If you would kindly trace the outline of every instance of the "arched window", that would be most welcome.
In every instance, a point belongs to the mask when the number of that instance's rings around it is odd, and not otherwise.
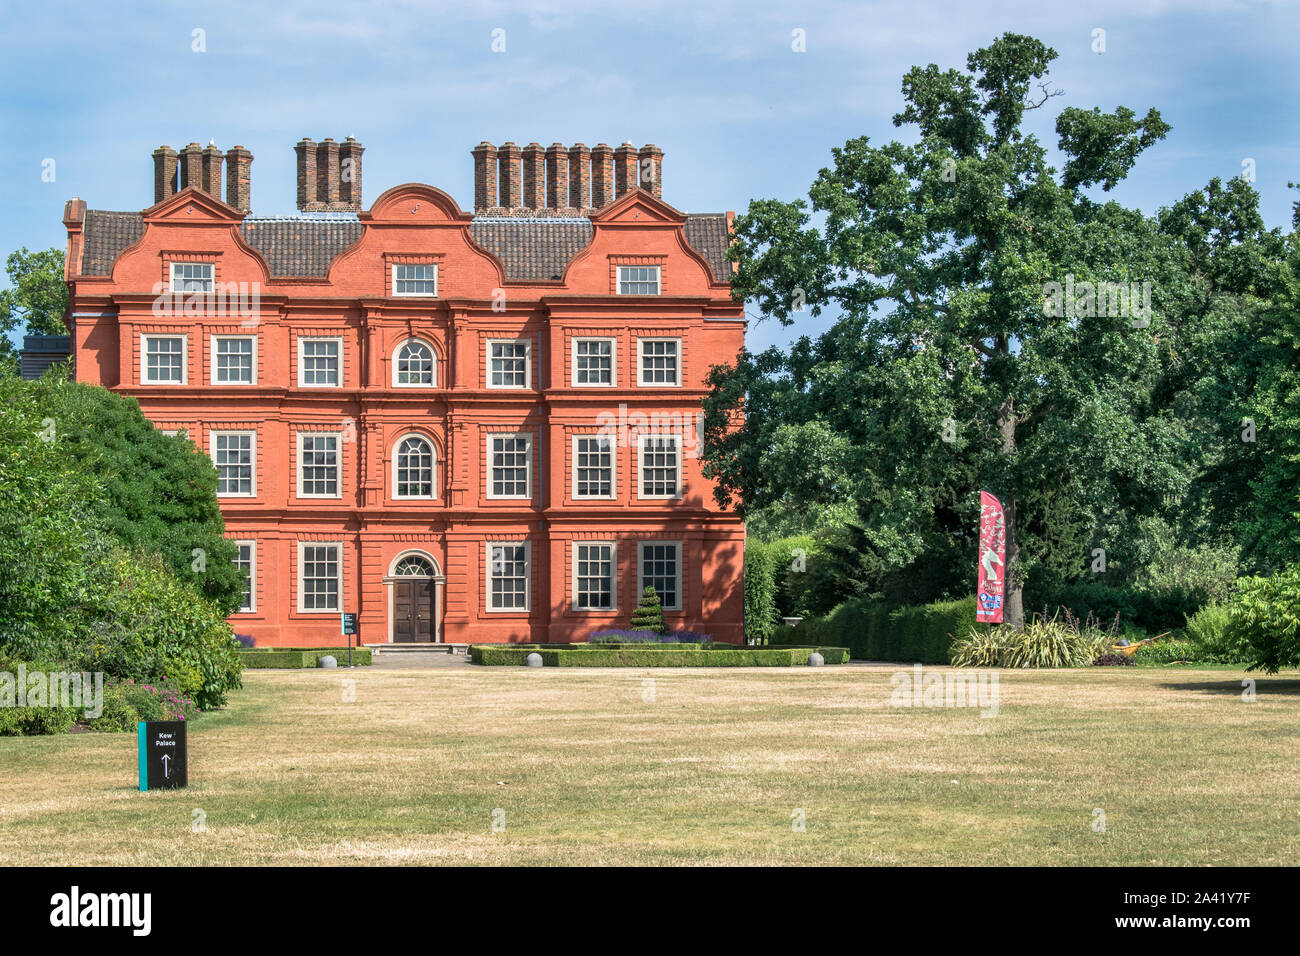
[[[435,385],[435,360],[432,348],[423,341],[413,339],[405,342],[400,346],[396,354],[394,364],[394,386],[420,386],[431,387]]]
[[[407,555],[400,560],[393,570],[393,576],[428,577],[435,577],[435,570],[432,564],[426,559],[417,555]]]
[[[394,460],[395,498],[434,498],[434,472],[435,458],[432,443],[422,437],[414,435],[403,438],[399,443]]]

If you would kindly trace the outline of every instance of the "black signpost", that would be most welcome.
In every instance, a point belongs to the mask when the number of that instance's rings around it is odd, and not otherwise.
[[[353,613],[341,613],[341,622],[342,632],[348,639],[348,668],[353,667],[352,656],[352,636],[358,634],[357,614]]]
[[[139,771],[139,790],[183,788],[187,786],[187,746],[186,725],[185,721],[142,721],[138,723]]]

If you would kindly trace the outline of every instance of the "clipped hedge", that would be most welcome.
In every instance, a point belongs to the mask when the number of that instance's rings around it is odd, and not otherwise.
[[[853,659],[899,661],[944,664],[949,663],[949,649],[954,635],[965,633],[975,623],[976,601],[971,597],[955,601],[892,609],[881,603],[851,600],[842,603],[824,618],[807,619],[794,627],[779,627],[772,636],[771,645],[816,645],[847,648]]]
[[[348,658],[348,648],[264,648],[242,649],[237,653],[245,668],[256,669],[267,669],[271,668],[290,669],[315,668],[319,658],[327,655],[334,656],[340,665],[346,665]],[[363,667],[372,664],[372,650],[368,647],[354,648],[352,650],[352,663]]]
[[[544,666],[629,667],[691,667],[786,666],[805,665],[812,651],[821,652],[827,665],[847,662],[848,654],[844,647],[808,647],[757,648],[720,644],[704,647],[697,645],[615,645],[575,645],[474,645],[470,647],[470,659],[477,664],[504,666],[524,666],[528,654],[536,652],[542,657]]]
[[[776,598],[778,570],[774,553],[770,546],[756,539],[746,539],[744,551],[744,631],[746,639],[760,644],[769,639],[772,632],[778,625]]]

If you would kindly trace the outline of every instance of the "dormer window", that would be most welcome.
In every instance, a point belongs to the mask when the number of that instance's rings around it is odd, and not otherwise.
[[[178,263],[171,263],[171,293],[213,293],[214,281],[214,267],[212,263]]]
[[[394,264],[393,269],[393,296],[410,296],[437,297],[437,266],[433,264]]]
[[[658,295],[660,291],[660,266],[618,266],[618,295]]]

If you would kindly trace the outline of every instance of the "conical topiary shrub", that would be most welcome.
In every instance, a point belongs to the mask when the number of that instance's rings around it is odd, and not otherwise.
[[[662,634],[668,629],[663,615],[661,600],[652,586],[647,586],[644,590],[643,594],[631,616],[630,623],[630,630],[647,630]]]

